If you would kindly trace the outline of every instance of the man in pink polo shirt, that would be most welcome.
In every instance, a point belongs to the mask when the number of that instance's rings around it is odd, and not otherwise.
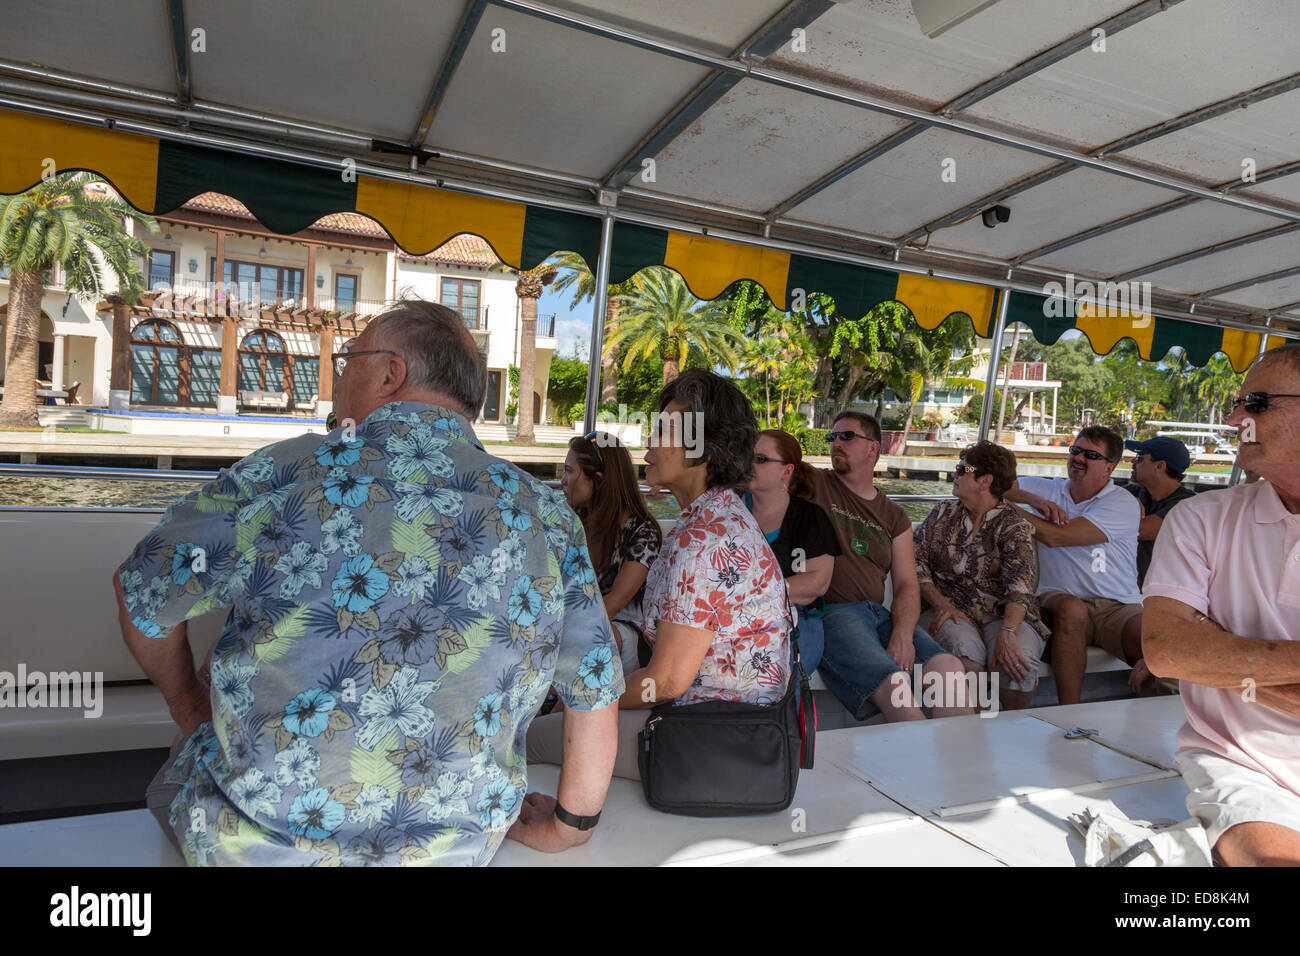
[[[1269,351],[1250,369],[1229,421],[1239,427],[1241,467],[1257,472],[1262,480],[1182,501],[1165,518],[1144,587],[1143,652],[1153,674],[1180,679],[1187,720],[1178,735],[1177,763],[1189,788],[1188,808],[1204,825],[1217,859],[1228,865],[1300,865],[1300,470],[1300,342]]]

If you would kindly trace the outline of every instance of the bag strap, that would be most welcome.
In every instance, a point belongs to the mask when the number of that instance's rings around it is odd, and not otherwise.
[[[798,717],[801,740],[800,757],[800,769],[813,769],[815,757],[817,722],[815,702],[810,685],[810,680],[803,666],[798,643],[798,619],[787,590],[786,595],[786,612],[791,625],[790,636],[792,647],[792,671],[790,677],[792,684],[797,678],[799,691]]]

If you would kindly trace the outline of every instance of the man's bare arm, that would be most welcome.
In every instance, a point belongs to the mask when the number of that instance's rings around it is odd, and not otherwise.
[[[1063,508],[1040,496],[1027,491],[1021,488],[1018,479],[1004,495],[1005,500],[1018,504],[1026,504],[1038,511],[1051,522],[1055,524],[1063,524],[1068,520]]]
[[[917,575],[912,532],[910,528],[893,539],[891,554],[891,566],[890,573],[892,578],[893,594],[890,610],[892,621],[894,639],[911,641],[921,610],[921,593]]]
[[[1274,686],[1259,686],[1255,688],[1256,702],[1270,707],[1291,717],[1300,718],[1300,683]]]
[[[586,711],[566,708],[563,713],[563,758],[556,799],[535,792],[527,795],[519,818],[507,833],[507,837],[544,852],[556,852],[588,842],[595,830],[581,831],[558,820],[553,813],[557,801],[569,812],[578,816],[591,816],[601,812],[609,787],[618,746],[618,705],[612,703],[598,710]]]
[[[1172,677],[1209,687],[1240,689],[1248,679],[1260,690],[1300,684],[1300,642],[1265,640],[1231,634],[1212,622],[1198,622],[1196,608],[1171,598],[1150,595],[1143,601],[1142,634],[1143,654],[1152,673],[1161,677]],[[1294,693],[1288,689],[1281,694],[1289,699]]]
[[[1087,518],[1077,517],[1062,525],[1058,525],[1029,512],[1024,515],[1034,527],[1037,540],[1045,546],[1054,548],[1061,547],[1091,546],[1106,543],[1108,537]]]
[[[1138,538],[1142,541],[1155,541],[1163,522],[1163,517],[1153,515],[1143,516],[1139,524],[1139,531]]]
[[[147,676],[161,690],[171,715],[185,736],[189,736],[203,723],[212,719],[210,694],[197,677],[187,634],[187,623],[182,621],[165,638],[149,638],[136,627],[126,606],[124,590],[119,577],[115,572],[114,584],[119,610],[119,620],[124,642]]]

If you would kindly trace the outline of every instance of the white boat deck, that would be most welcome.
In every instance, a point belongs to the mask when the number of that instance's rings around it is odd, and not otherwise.
[[[690,818],[659,814],[645,806],[639,782],[613,780],[601,824],[590,843],[558,855],[540,854],[508,840],[492,865],[916,865],[921,866],[1082,865],[1083,845],[1065,819],[1081,809],[1120,811],[1131,818],[1185,820],[1185,787],[1172,765],[1175,732],[1183,718],[1180,698],[1164,697],[1077,705],[904,725],[879,725],[820,733],[816,770],[803,772],[793,807],[785,813],[740,818]],[[165,866],[183,863],[147,811],[139,810],[0,826],[0,864],[64,866]],[[558,767],[531,766],[529,788],[553,793]],[[1100,731],[1095,739],[1065,740],[1064,731],[1078,726]]]

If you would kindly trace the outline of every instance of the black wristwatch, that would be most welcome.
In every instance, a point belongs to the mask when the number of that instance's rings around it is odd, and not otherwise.
[[[590,816],[578,816],[566,810],[557,800],[555,808],[555,818],[561,822],[580,831],[586,831],[594,828],[601,817],[600,811]]]

